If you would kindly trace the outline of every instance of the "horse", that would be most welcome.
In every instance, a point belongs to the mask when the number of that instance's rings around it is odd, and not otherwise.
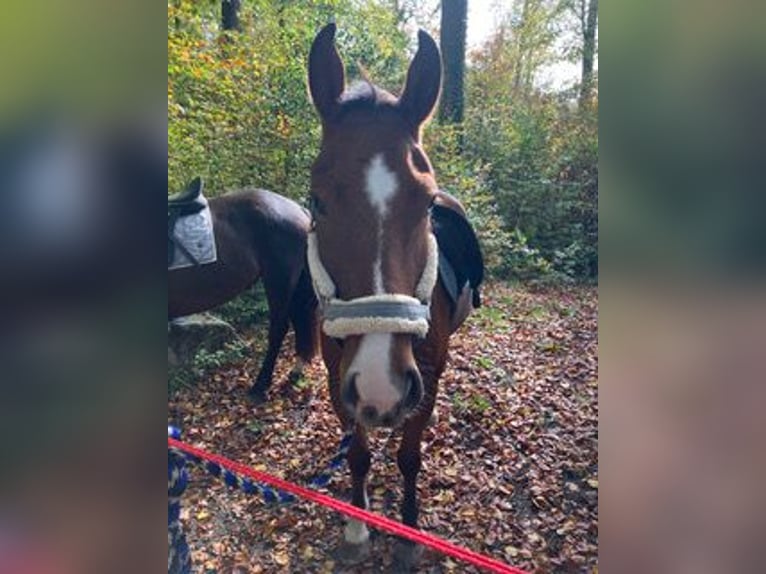
[[[264,189],[243,189],[209,199],[218,259],[214,263],[177,269],[168,272],[168,319],[209,310],[230,300],[262,279],[268,304],[269,314],[268,347],[257,376],[247,394],[257,403],[263,402],[272,379],[277,357],[290,324],[295,332],[296,363],[290,377],[299,376],[303,368],[316,355],[319,340],[316,313],[317,303],[306,265],[307,236],[311,218],[306,210],[290,199]]]
[[[435,42],[425,31],[419,31],[417,51],[407,73],[405,85],[399,98],[367,81],[346,88],[344,65],[335,46],[335,24],[326,25],[317,35],[311,47],[308,65],[309,90],[322,126],[320,150],[312,166],[310,200],[313,220],[308,242],[308,261],[321,312],[322,350],[333,408],[342,426],[353,431],[347,458],[352,479],[352,504],[368,509],[366,481],[371,462],[368,440],[369,429],[384,427],[402,430],[396,461],[405,485],[401,512],[403,523],[417,529],[419,509],[416,486],[421,464],[421,438],[434,412],[438,382],[447,362],[449,337],[480,302],[479,286],[485,272],[480,247],[459,201],[437,188],[434,170],[421,144],[422,128],[434,111],[441,89],[441,57]],[[357,563],[370,553],[369,532],[361,521],[348,520],[337,555],[344,562]],[[394,547],[394,565],[406,570],[416,564],[421,547],[399,539]]]

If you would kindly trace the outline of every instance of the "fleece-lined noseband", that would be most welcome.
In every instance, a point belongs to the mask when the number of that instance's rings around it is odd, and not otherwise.
[[[435,236],[429,233],[428,240],[428,259],[415,291],[415,297],[389,293],[360,297],[349,300],[343,300],[336,297],[337,291],[335,284],[320,259],[316,234],[313,230],[308,237],[308,262],[314,288],[320,303],[323,329],[328,336],[341,339],[353,335],[360,335],[372,333],[403,333],[425,337],[429,329],[431,295],[436,282],[438,271],[438,248]]]

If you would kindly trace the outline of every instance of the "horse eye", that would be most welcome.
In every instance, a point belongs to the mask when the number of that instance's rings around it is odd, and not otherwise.
[[[417,147],[411,147],[411,156],[412,162],[415,167],[419,172],[424,173],[431,173],[431,167],[424,153]]]

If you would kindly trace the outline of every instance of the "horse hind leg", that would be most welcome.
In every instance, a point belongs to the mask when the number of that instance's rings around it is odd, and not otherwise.
[[[280,310],[276,309],[274,305],[270,302],[269,307],[269,321],[268,346],[258,374],[254,383],[248,393],[251,399],[258,403],[266,401],[266,393],[271,385],[277,358],[288,329],[288,319],[287,314]]]
[[[352,478],[352,505],[365,509],[369,509],[369,502],[367,494],[367,476],[371,463],[371,458],[367,441],[367,437],[364,430],[357,427],[351,443],[347,457]],[[345,564],[358,564],[364,561],[370,554],[369,530],[363,522],[348,518],[344,531],[344,537],[335,554],[336,559]]]
[[[317,310],[317,302],[309,276],[304,269],[300,277],[290,304],[290,319],[295,335],[296,362],[290,374],[290,380],[294,382],[302,376],[304,366],[312,360],[317,353],[319,337]]]

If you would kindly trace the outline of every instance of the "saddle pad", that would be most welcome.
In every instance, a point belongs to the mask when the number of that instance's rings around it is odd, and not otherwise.
[[[173,247],[173,256],[168,266],[169,270],[178,269],[192,266],[212,263],[217,260],[217,255],[211,213],[208,205],[201,212],[177,218],[172,229],[169,229],[169,237],[172,241]]]
[[[437,239],[439,250],[439,276],[454,306],[467,283],[471,288],[474,309],[481,305],[479,287],[483,280],[484,266],[480,245],[473,229],[465,216],[450,208],[440,205],[433,205],[431,217],[432,229]]]
[[[458,286],[458,279],[454,269],[442,250],[439,253],[438,272],[443,285],[449,296],[453,307],[457,302],[460,294],[468,282],[467,278],[463,280],[462,284]]]

